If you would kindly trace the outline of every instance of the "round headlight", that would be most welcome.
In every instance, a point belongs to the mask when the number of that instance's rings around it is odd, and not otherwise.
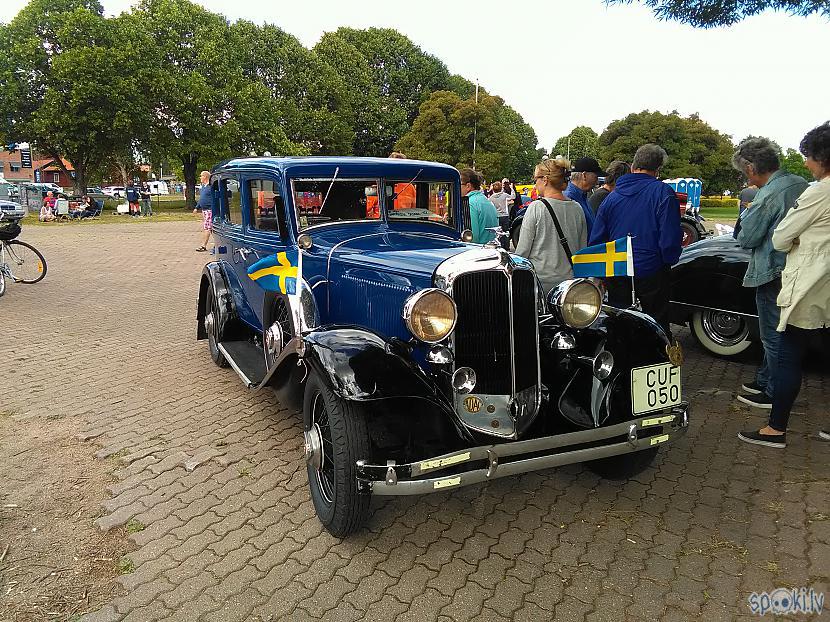
[[[435,343],[442,340],[452,332],[457,319],[457,311],[455,303],[449,295],[439,289],[427,289],[416,293],[409,297],[404,305],[403,316],[408,329],[417,339],[429,343]]]
[[[586,279],[577,279],[564,282],[554,289],[551,295],[551,306],[557,310],[562,321],[568,326],[579,329],[588,327],[595,321],[601,310],[602,296],[598,288],[590,281]]]

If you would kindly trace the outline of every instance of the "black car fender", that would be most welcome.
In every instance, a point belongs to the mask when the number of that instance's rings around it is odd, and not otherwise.
[[[434,378],[427,374],[411,356],[408,344],[394,340],[388,340],[374,332],[355,326],[334,326],[328,325],[304,335],[301,362],[317,373],[330,390],[343,400],[358,402],[377,402],[387,400],[415,400],[427,402],[455,422],[457,418],[452,407]]]
[[[197,340],[207,339],[207,334],[204,324],[204,319],[207,312],[206,307],[207,292],[210,287],[219,306],[219,316],[216,320],[219,324],[219,333],[225,339],[239,339],[243,332],[233,300],[233,295],[223,268],[219,262],[209,262],[203,269],[200,282],[197,306]]]

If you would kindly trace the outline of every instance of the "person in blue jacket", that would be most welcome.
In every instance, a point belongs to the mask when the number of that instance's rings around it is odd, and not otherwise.
[[[672,188],[658,179],[658,175],[667,158],[665,150],[656,144],[645,144],[638,149],[632,163],[632,173],[620,177],[613,192],[603,201],[598,211],[588,245],[600,244],[631,235],[634,261],[634,286],[643,311],[654,318],[664,329],[667,335],[671,336],[669,324],[670,267],[678,261],[682,250],[679,208],[679,203]],[[632,299],[630,277],[614,277],[607,279],[608,299],[610,306],[630,307]]]

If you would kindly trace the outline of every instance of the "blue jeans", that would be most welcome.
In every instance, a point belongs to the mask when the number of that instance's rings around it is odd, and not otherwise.
[[[786,432],[791,409],[800,390],[802,381],[802,362],[808,341],[812,336],[819,334],[818,330],[806,330],[788,324],[786,331],[781,334],[775,370],[776,388],[773,397],[772,407],[769,419],[769,426],[781,432]]]
[[[769,398],[774,396],[776,382],[775,373],[777,366],[778,352],[782,334],[776,330],[780,317],[780,309],[777,304],[777,297],[781,288],[781,279],[777,278],[756,288],[756,303],[758,312],[760,336],[764,351],[762,363],[756,374],[756,381],[758,385],[764,388],[764,392]]]

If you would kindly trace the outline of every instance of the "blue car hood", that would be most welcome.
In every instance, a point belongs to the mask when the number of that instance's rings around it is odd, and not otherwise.
[[[442,236],[418,233],[386,231],[358,236],[350,240],[334,244],[330,251],[332,264],[339,262],[353,264],[365,269],[372,269],[415,277],[420,277],[430,280],[437,266],[445,260],[472,247],[468,244]]]

